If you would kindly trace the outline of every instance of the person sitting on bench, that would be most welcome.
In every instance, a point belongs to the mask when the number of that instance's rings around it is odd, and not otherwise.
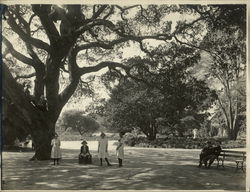
[[[203,149],[200,155],[200,160],[199,167],[201,167],[203,163],[204,163],[204,164],[206,168],[210,168],[210,167],[214,161],[216,159],[217,159],[220,154],[220,153],[222,149],[220,145],[220,142],[218,141],[217,140],[216,145],[214,148],[211,144],[211,142],[207,142],[207,144]],[[208,162],[208,166],[207,164]]]
[[[210,167],[214,161],[216,159],[217,159],[220,154],[222,150],[221,146],[221,142],[220,141],[216,141],[216,145],[217,146],[213,147],[213,154],[212,154],[205,159],[205,160],[209,161],[208,167],[206,168],[210,168]],[[204,163],[207,164],[207,163],[208,162]]]
[[[204,162],[205,166],[206,168],[207,166],[207,160],[208,156],[212,153],[213,150],[212,145],[210,141],[207,141],[206,145],[202,150],[200,154],[199,165],[200,168]]]
[[[80,164],[85,163],[83,164],[88,164],[92,163],[92,157],[89,151],[89,147],[87,145],[87,141],[83,140],[81,144],[82,144],[79,156],[79,162]]]

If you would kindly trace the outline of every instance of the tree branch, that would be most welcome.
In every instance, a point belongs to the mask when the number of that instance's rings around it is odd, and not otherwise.
[[[13,11],[16,17],[19,21],[21,23],[22,23],[25,29],[25,31],[29,36],[30,34],[30,27],[26,20],[21,16],[19,11],[17,10],[20,10],[16,8],[15,10],[12,10],[12,13]],[[18,5],[17,6],[18,8]]]
[[[102,62],[98,64],[95,66],[87,67],[83,67],[79,69],[79,74],[82,75],[93,72],[96,72],[106,67],[113,68],[119,67],[125,70],[126,72],[127,70],[128,72],[129,68],[122,64],[117,62],[107,61],[103,62]]]
[[[53,22],[49,17],[49,14],[51,9],[51,5],[32,5],[32,9],[35,14],[39,17],[44,28],[49,39],[51,43],[52,44],[56,44],[60,38],[60,35]]]
[[[39,64],[41,68],[42,66],[43,68],[43,64],[42,62],[34,51],[32,46],[31,45],[31,44],[25,42],[29,55],[32,57],[35,62],[34,65],[37,65],[37,68]],[[30,36],[31,36],[30,24],[20,15],[19,11],[16,11],[19,9],[17,9],[13,11],[15,14],[20,23],[22,23],[25,29],[26,33]],[[32,17],[32,15],[30,19],[31,21]]]
[[[64,106],[75,91],[79,83],[80,77],[79,71],[79,67],[77,66],[76,59],[77,52],[72,48],[69,52],[68,59],[68,63],[69,75],[70,83],[59,95],[60,106],[58,107],[62,108]]]
[[[2,35],[3,42],[6,46],[8,50],[11,54],[13,56],[20,61],[31,66],[35,67],[35,62],[30,58],[29,58],[15,50],[12,44],[3,36]]]
[[[117,67],[121,68],[126,71],[127,76],[137,81],[143,82],[144,83],[150,86],[150,87],[154,87],[162,91],[161,87],[158,86],[154,84],[152,84],[147,81],[143,79],[138,78],[130,73],[130,71],[134,66],[129,67],[124,65],[120,63],[108,61],[104,62],[102,62],[96,65],[97,66],[88,67],[84,67],[79,69],[80,72],[78,72],[82,75],[89,73],[98,71],[103,68],[108,67],[111,69],[115,69]]]
[[[111,6],[109,13],[105,16],[102,18],[105,20],[111,15],[114,13],[114,6]]]
[[[169,34],[161,33],[163,34],[152,35],[142,36],[126,35],[123,30],[118,26],[117,26],[110,21],[102,19],[96,19],[91,23],[87,25],[85,25],[81,27],[77,30],[75,31],[75,35],[79,35],[85,32],[86,31],[91,30],[92,27],[97,26],[99,25],[104,26],[108,28],[112,31],[114,32],[121,37],[126,38],[129,40],[140,41],[144,40],[145,39],[153,39],[166,41],[167,40],[171,40],[173,36]]]
[[[32,14],[29,20],[28,24],[31,25],[31,23],[33,19],[36,15],[37,14]]]
[[[142,42],[144,40],[148,39],[165,40],[163,41],[171,39],[173,37],[163,34],[157,34],[159,35],[151,36],[137,36],[139,37],[133,36],[129,36],[127,35],[118,39],[111,41],[107,43],[101,42],[93,42],[86,44],[81,45],[77,47],[77,52],[81,51],[82,50],[94,48],[99,47],[105,49],[113,49],[114,46],[118,44],[126,42],[132,40],[130,41],[134,41],[140,43],[140,46],[141,50],[150,55],[152,55],[152,53],[147,50],[143,47]]]
[[[59,95],[59,109],[62,109],[63,107],[68,101],[72,95],[75,91],[78,85],[80,77],[78,78],[76,78],[70,82],[70,83]]]
[[[29,54],[33,59],[35,61],[34,65],[36,65],[36,67],[44,67],[44,64],[43,63],[34,51],[31,45],[27,43],[26,42],[26,46]]]
[[[17,75],[15,78],[15,80],[21,79],[30,78],[36,76],[36,73],[35,72],[27,75]]]
[[[114,6],[117,7],[121,12],[121,16],[122,20],[127,21],[127,19],[123,17],[125,16],[123,15],[126,10],[131,9],[135,7],[140,6],[142,9],[141,5],[135,5],[123,8],[121,6],[117,5]]]
[[[221,100],[218,96],[218,101],[220,106],[225,118],[227,125],[228,128],[229,126],[229,119],[226,111],[223,105],[222,104]]]
[[[44,29],[43,28],[42,26],[38,26],[40,27],[36,27],[38,28],[31,31],[31,35],[33,35],[40,30]]]
[[[117,5],[114,6],[116,7],[123,12],[129,9],[131,9],[135,7],[142,6],[140,5],[134,5],[123,8],[121,6]]]
[[[153,57],[153,53],[146,49],[143,45],[142,40],[140,43],[139,41],[140,47],[140,49],[145,53],[152,57]]]
[[[106,9],[107,5],[102,5],[98,10],[98,11],[93,13],[93,15],[91,19],[93,20],[97,18],[97,17],[101,15],[102,12]]]
[[[105,49],[113,49],[114,45],[128,41],[130,39],[124,38],[119,38],[121,39],[114,40],[108,43],[100,42],[93,42],[86,44],[81,45],[76,48],[77,52],[81,51],[82,50],[93,48],[99,47]]]
[[[237,127],[236,126],[236,125],[238,118],[238,113],[239,109],[238,111],[239,104],[239,100],[238,95],[236,95],[235,108],[234,109],[233,124],[233,128]]]
[[[178,28],[176,28],[176,29],[173,33],[173,35],[175,35],[181,32],[188,27],[193,27],[194,24],[199,21],[203,20],[207,18],[207,16],[202,16],[198,18],[197,19],[192,21],[193,22],[188,23],[184,23],[183,25]]]
[[[188,43],[182,41],[177,38],[175,34],[174,36],[173,36],[176,41],[181,44],[184,45],[195,48],[200,50],[205,51],[218,58],[222,60],[222,59],[219,54],[218,54],[207,49],[203,48],[199,46],[198,46]]]
[[[31,37],[30,35],[26,33],[19,27],[15,21],[15,19],[14,19],[12,14],[8,11],[6,11],[6,13],[8,17],[7,22],[13,31],[19,35],[19,36],[23,41],[31,44],[38,48],[46,50],[48,53],[50,50],[50,46],[46,43],[41,40]]]

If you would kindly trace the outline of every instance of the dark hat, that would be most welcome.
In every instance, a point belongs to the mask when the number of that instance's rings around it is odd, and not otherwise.
[[[83,143],[87,144],[87,142],[88,141],[84,140],[80,143],[83,144],[85,144]]]
[[[100,136],[105,136],[105,132],[104,134],[102,131]]]

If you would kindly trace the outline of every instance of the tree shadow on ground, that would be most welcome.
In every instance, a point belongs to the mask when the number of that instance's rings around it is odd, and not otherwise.
[[[128,148],[126,151],[126,158],[124,161],[124,167],[118,168],[114,151],[110,153],[110,160],[113,166],[109,167],[105,164],[102,166],[99,165],[99,160],[96,153],[92,152],[94,162],[90,165],[82,165],[78,164],[78,158],[79,150],[63,150],[63,158],[58,166],[53,165],[52,161],[27,161],[32,154],[27,152],[19,153],[3,152],[3,169],[2,174],[4,182],[2,188],[6,190],[10,189],[23,190],[41,189],[42,190],[63,190],[101,190],[105,189],[114,190],[151,190],[155,189],[164,190],[244,190],[245,186],[245,174],[241,172],[235,172],[233,168],[226,167],[217,169],[214,164],[211,169],[198,168],[198,156],[199,152],[187,150],[182,151],[145,149]]]

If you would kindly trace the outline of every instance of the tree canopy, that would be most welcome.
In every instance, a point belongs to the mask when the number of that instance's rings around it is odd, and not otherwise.
[[[161,51],[156,56],[148,59],[135,58],[128,60],[128,66],[134,66],[133,74],[127,76],[115,71],[117,75],[108,73],[102,78],[105,82],[110,78],[116,76],[119,81],[118,85],[111,89],[111,98],[108,102],[106,112],[110,115],[115,127],[123,129],[132,129],[138,126],[149,138],[154,139],[158,131],[157,129],[159,124],[165,125],[170,133],[178,132],[181,135],[189,129],[183,124],[187,124],[186,118],[192,116],[198,122],[202,123],[206,110],[211,106],[217,97],[214,90],[210,90],[204,81],[193,78],[188,70],[198,62],[200,57],[198,52],[193,49],[178,45],[173,43],[171,48],[165,49],[160,47]],[[196,123],[197,128],[199,124]],[[189,127],[191,129],[196,127]],[[110,79],[108,82],[112,82]]]

